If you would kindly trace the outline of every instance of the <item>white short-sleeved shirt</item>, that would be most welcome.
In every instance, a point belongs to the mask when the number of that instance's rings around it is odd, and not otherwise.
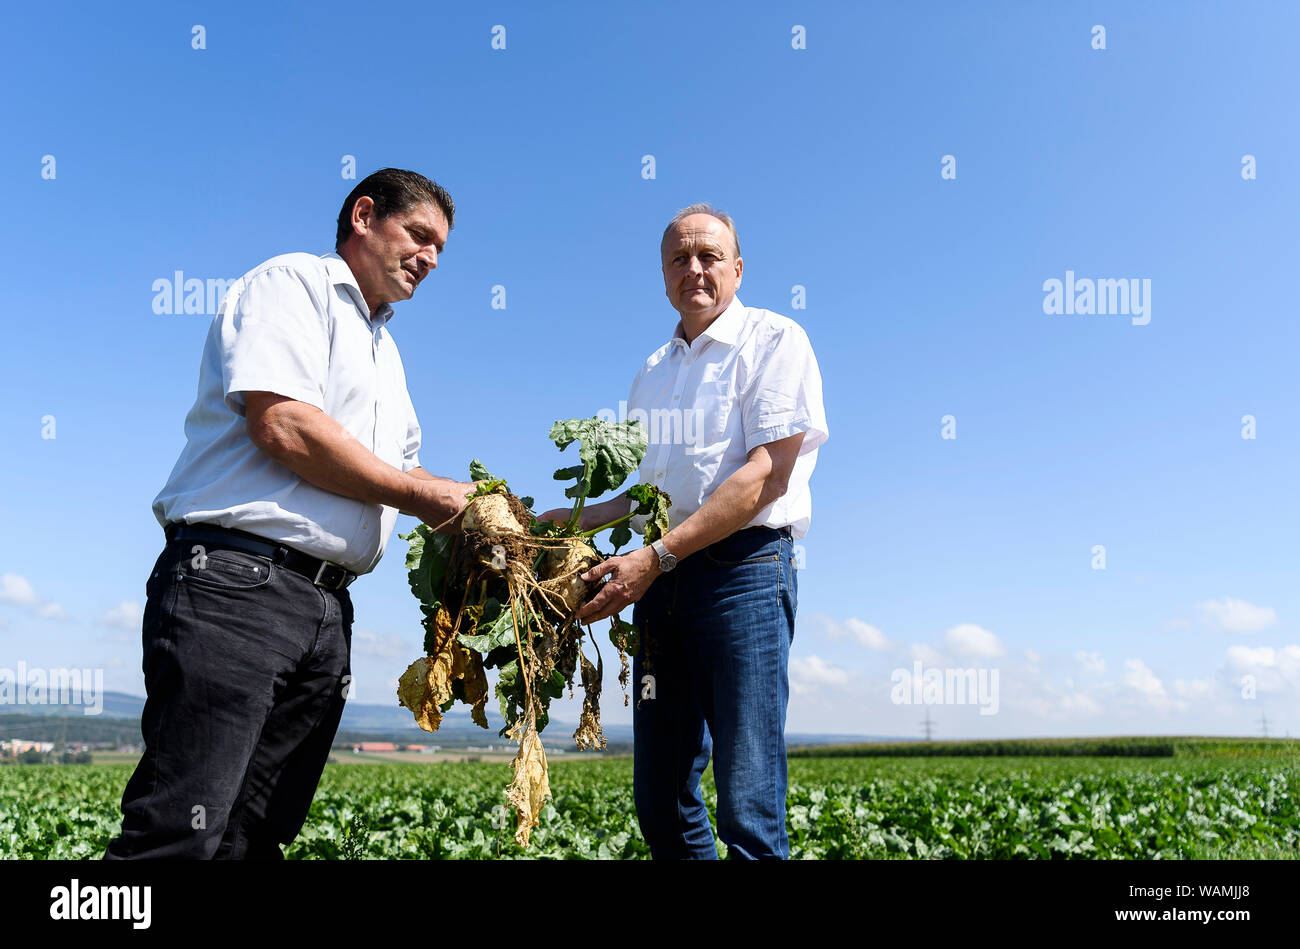
[[[679,320],[674,337],[648,357],[632,383],[625,418],[641,420],[649,429],[649,446],[638,471],[642,482],[655,484],[671,496],[670,525],[675,527],[700,508],[720,485],[746,463],[749,450],[801,432],[805,434],[785,495],[758,512],[746,526],[790,527],[795,538],[805,536],[811,521],[810,479],[820,446],[828,437],[819,367],[806,333],[795,321],[768,310],[746,307],[737,298],[688,346]]]
[[[363,574],[373,569],[382,556],[399,512],[394,508],[343,497],[310,484],[260,450],[249,438],[244,413],[244,392],[270,391],[317,407],[382,460],[406,472],[418,466],[421,431],[407,390],[401,356],[386,326],[394,310],[386,303],[372,317],[347,262],[336,254],[289,253],[268,260],[231,284],[210,327],[201,359],[197,397],[185,420],[187,443],[152,507],[159,524],[206,522],[250,532]]]

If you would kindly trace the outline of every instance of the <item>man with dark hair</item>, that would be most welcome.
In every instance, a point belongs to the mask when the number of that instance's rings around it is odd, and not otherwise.
[[[211,325],[201,360],[197,398],[185,421],[187,444],[152,508],[167,540],[147,582],[142,637],[147,699],[141,722],[145,751],[122,796],[122,833],[107,846],[106,859],[157,857],[280,859],[305,819],[350,690],[351,582],[378,564],[400,510],[435,526],[454,522],[474,485],[436,477],[419,466],[421,431],[407,391],[401,357],[387,328],[395,301],[408,299],[436,265],[451,228],[454,205],[445,190],[415,172],[384,169],[360,182],[343,206],[334,254],[281,254],[256,267],[232,285]]]
[[[353,210],[358,199],[364,196],[373,200],[375,214],[381,219],[423,203],[433,204],[443,213],[449,229],[454,226],[454,201],[445,189],[419,173],[399,169],[387,168],[371,174],[361,181],[345,199],[337,220],[335,250],[339,250],[354,232],[352,221]]]

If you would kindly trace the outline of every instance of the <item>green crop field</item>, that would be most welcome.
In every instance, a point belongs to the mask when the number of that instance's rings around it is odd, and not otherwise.
[[[825,859],[1297,858],[1300,854],[1300,761],[1294,758],[1183,757],[1015,757],[793,758],[790,763],[789,829],[792,857]],[[649,855],[634,818],[629,758],[553,761],[550,780],[553,796],[526,852],[515,847],[503,795],[511,770],[501,762],[328,765],[302,834],[286,851],[291,859],[390,858],[643,858]],[[0,858],[97,858],[118,827],[120,793],[132,769],[127,765],[0,767]],[[712,809],[716,799],[710,774],[706,774],[705,797]]]

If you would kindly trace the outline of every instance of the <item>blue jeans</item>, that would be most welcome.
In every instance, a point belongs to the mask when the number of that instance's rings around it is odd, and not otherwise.
[[[657,578],[633,610],[633,622],[641,632],[641,646],[634,660],[634,796],[641,830],[655,858],[716,859],[717,852],[706,807],[700,793],[700,778],[712,755],[717,793],[717,828],[731,858],[785,859],[789,851],[785,820],[787,775],[784,730],[788,696],[788,653],[793,639],[797,592],[790,534],[761,528],[740,531],[682,560],[675,570]]]

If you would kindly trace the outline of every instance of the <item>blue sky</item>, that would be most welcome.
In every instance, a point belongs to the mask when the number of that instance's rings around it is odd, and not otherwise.
[[[458,203],[457,222],[437,270],[391,322],[425,434],[424,466],[461,479],[475,456],[545,508],[561,503],[550,423],[617,407],[642,359],[667,339],[675,323],[658,268],[658,234],[677,208],[705,199],[735,215],[746,265],[742,301],[788,314],[806,327],[820,361],[831,437],[818,460],[792,664],[791,730],[917,735],[924,708],[890,701],[894,669],[998,669],[997,714],[964,703],[930,706],[938,737],[1139,733],[1242,734],[1300,732],[1300,594],[1294,581],[1297,449],[1296,312],[1296,8],[1287,4],[819,4],[493,5],[366,15],[350,4],[178,4],[83,9],[55,6],[5,11],[6,33],[25,37],[0,64],[10,225],[0,239],[9,279],[0,421],[7,463],[0,467],[0,667],[103,667],[108,688],[141,694],[138,608],[162,538],[149,507],[179,453],[210,314],[157,315],[155,279],[235,277],[279,252],[331,250],[338,207],[355,182],[342,178],[344,156],[354,156],[358,178],[383,166],[413,167],[445,185]],[[354,585],[356,699],[388,703],[396,676],[418,655],[421,632],[396,536],[378,570]],[[1044,314],[1045,280],[1150,279],[1150,317]],[[627,721],[611,671],[605,714]],[[506,287],[506,309],[491,308],[493,286]]]

